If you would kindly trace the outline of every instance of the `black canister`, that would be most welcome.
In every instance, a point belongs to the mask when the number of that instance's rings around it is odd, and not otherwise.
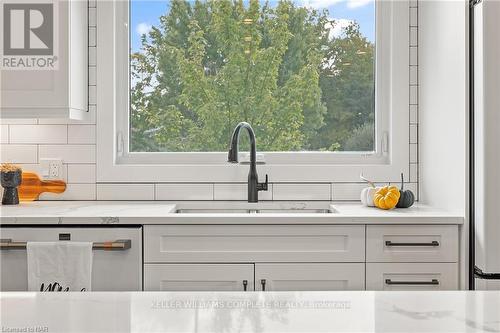
[[[2,201],[2,205],[15,205],[19,204],[18,186],[22,183],[22,170],[20,169],[9,171],[0,171],[1,177],[1,184],[4,189]]]

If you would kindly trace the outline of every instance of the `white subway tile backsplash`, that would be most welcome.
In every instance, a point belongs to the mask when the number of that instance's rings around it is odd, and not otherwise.
[[[412,163],[410,165],[410,170],[409,168],[410,174],[410,182],[417,182],[418,180],[418,164]]]
[[[414,124],[410,125],[410,142],[411,144],[415,144],[418,143],[418,125],[412,125]]]
[[[96,184],[74,184],[68,183],[65,192],[60,194],[50,193],[42,193],[39,200],[96,200]]]
[[[277,184],[273,184],[273,200],[331,200],[331,188],[330,184],[289,184],[279,183]]]
[[[73,163],[95,163],[96,147],[95,145],[39,145],[39,158],[59,158],[63,160],[63,162],[68,164]]]
[[[10,143],[17,144],[67,144],[67,125],[10,125]]]
[[[8,144],[9,142],[9,125],[0,125],[0,144]]]
[[[14,119],[16,118],[9,119],[11,118],[0,118],[0,124],[4,125],[15,124],[37,124],[37,119],[28,118]]]
[[[410,66],[414,66],[418,65],[418,47],[410,47]]]
[[[96,125],[68,125],[68,144],[96,144]]]
[[[89,110],[88,114],[85,119],[81,120],[70,119],[66,118],[40,118],[38,121],[39,124],[44,125],[62,125],[67,124],[84,125],[91,124],[95,125],[95,105],[93,106],[89,106]],[[91,110],[94,109],[94,111]]]
[[[73,183],[88,183],[92,184],[96,182],[96,164],[68,164],[67,166],[68,182]]]
[[[417,124],[418,122],[418,105],[410,105],[410,124]]]
[[[410,86],[410,104],[413,105],[417,105],[418,103],[418,86]]]
[[[156,184],[155,193],[155,199],[158,200],[213,200],[213,193],[214,191],[213,184]]]
[[[418,163],[418,148],[417,144],[410,144],[410,163]]]
[[[96,27],[96,21],[97,17],[96,13],[96,9],[95,7],[91,7],[88,11],[88,23],[89,27]],[[90,7],[90,3],[89,2],[89,7]]]
[[[418,66],[410,66],[410,85],[418,85]]]
[[[235,200],[247,200],[248,198],[247,184],[238,183],[232,184],[228,184],[221,183],[217,184],[214,184],[214,200],[222,200],[226,201]],[[259,200],[273,200],[273,184],[269,184],[269,188],[268,191],[263,191],[259,192]]]
[[[97,184],[97,200],[154,200],[154,184]]]
[[[410,30],[410,46],[418,46],[418,28],[415,27],[411,27]]]
[[[96,105],[97,99],[97,87],[95,86],[89,86],[88,92],[89,96],[88,97],[90,106],[91,105]]]
[[[369,186],[367,183],[334,183],[332,186],[332,200],[337,201],[355,201],[360,200],[361,191],[365,188]]]
[[[89,27],[88,37],[89,39],[89,46],[91,47],[95,47],[97,43],[96,44],[97,36],[97,31],[95,27]]]
[[[410,26],[413,27],[417,27],[418,25],[418,8],[414,7],[410,7]]]
[[[6,144],[2,144],[0,147],[0,162],[3,163],[33,164],[38,162],[37,153],[37,145],[20,145]]]
[[[97,62],[97,48],[95,47],[89,47],[89,66],[96,66]]]
[[[97,68],[95,67],[89,67],[89,83],[88,81],[89,86],[95,86],[97,84],[96,80],[97,72]]]

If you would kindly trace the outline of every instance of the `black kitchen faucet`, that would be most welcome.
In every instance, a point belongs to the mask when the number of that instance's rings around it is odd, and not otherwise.
[[[240,122],[236,127],[233,132],[232,136],[229,150],[228,155],[228,162],[233,163],[238,163],[239,144],[239,140],[240,130],[245,127],[249,135],[250,141],[250,168],[248,176],[248,202],[253,203],[258,202],[258,191],[268,191],[268,174],[265,179],[266,179],[264,183],[258,183],[258,176],[256,166],[256,143],[255,134],[250,124],[244,122]]]

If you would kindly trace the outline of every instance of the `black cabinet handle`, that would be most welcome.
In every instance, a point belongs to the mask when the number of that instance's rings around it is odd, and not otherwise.
[[[261,279],[260,281],[262,289],[262,291],[265,291],[266,285],[266,279]]]
[[[403,242],[399,243],[399,242],[386,241],[385,244],[387,246],[420,246],[424,247],[429,246],[435,247],[440,245],[438,241],[434,241],[427,243],[407,243]]]
[[[430,281],[393,281],[390,279],[386,279],[385,282],[388,285],[439,285],[439,280],[435,279],[433,279]]]
[[[244,291],[247,291],[248,281],[249,280],[243,280],[243,285]]]

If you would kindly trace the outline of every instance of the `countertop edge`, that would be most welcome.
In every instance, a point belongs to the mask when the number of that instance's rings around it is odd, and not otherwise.
[[[294,213],[272,214],[177,214],[175,211],[178,203],[174,202],[143,201],[139,202],[115,201],[50,201],[30,203],[15,207],[1,207],[0,226],[37,225],[173,225],[183,224],[188,225],[282,225],[299,224],[320,225],[343,224],[361,225],[380,224],[463,225],[466,219],[459,214],[419,204],[409,210],[383,211],[374,208],[364,207],[357,203],[348,203],[330,202],[338,212],[329,214],[298,214]],[[179,202],[180,206],[187,202]],[[201,204],[207,205],[205,201]],[[192,204],[197,202],[188,202]]]

